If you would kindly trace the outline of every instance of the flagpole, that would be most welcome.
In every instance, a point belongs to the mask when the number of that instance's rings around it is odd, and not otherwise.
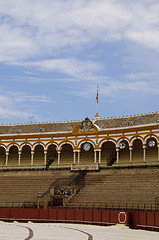
[[[98,112],[98,85],[97,87],[97,114]]]
[[[97,87],[97,93],[96,97],[97,105],[97,112],[95,116],[95,118],[100,118],[99,114],[98,113],[98,106],[99,100],[98,89],[98,85]]]

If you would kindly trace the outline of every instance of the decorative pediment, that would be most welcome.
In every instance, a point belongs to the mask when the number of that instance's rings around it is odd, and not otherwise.
[[[87,117],[86,117],[84,121],[83,120],[80,126],[79,131],[80,132],[89,132],[96,131],[96,130],[91,120]]]
[[[87,116],[84,121],[82,121],[80,125],[76,125],[72,132],[73,134],[80,133],[95,132],[95,133],[99,131],[97,125],[96,127],[94,123],[93,125],[93,123]]]

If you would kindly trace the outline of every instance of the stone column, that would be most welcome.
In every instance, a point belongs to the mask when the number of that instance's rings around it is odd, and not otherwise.
[[[94,154],[94,163],[98,162],[97,161],[97,151],[95,149]]]
[[[117,165],[119,165],[119,151],[120,151],[119,147],[116,147],[117,160]]]
[[[74,164],[76,164],[76,151],[74,151]]]
[[[61,152],[62,151],[58,150],[58,167],[60,164],[60,156]]]
[[[18,151],[18,157],[19,155],[18,160],[18,167],[20,167],[21,161],[21,156],[22,152],[20,151]]]
[[[74,152],[74,163],[75,165],[77,160],[78,162],[78,151],[76,149]]]
[[[145,164],[146,162],[146,145],[143,145],[143,160]]]
[[[80,151],[78,151],[78,164],[80,164]]]
[[[99,164],[101,164],[101,148],[99,151]]]
[[[46,166],[47,158],[47,150],[44,150],[44,166]]]
[[[31,169],[33,167],[34,155],[34,150],[31,150]]]
[[[8,162],[9,152],[6,152],[6,158],[5,165],[7,168]]]
[[[132,155],[133,147],[129,147],[130,155],[130,164],[132,164]]]

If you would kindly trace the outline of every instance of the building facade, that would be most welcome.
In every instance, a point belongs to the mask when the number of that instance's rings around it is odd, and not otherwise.
[[[159,165],[159,112],[133,116],[110,118],[99,118],[98,116],[92,120],[86,118],[82,121],[55,122],[51,123],[37,123],[6,125],[0,125],[0,168],[3,169],[46,168],[46,166],[50,168],[69,168],[73,170],[86,169],[98,169],[103,167],[114,166],[152,165]]]

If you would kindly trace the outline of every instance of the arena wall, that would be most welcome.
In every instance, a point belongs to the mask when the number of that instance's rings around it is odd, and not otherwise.
[[[88,209],[65,209],[61,208],[49,209],[32,209],[22,208],[18,209],[14,208],[0,208],[0,220],[7,221],[18,221],[49,222],[55,222],[72,223],[89,224],[93,224],[105,226],[109,225],[122,224],[126,225],[134,229],[144,229],[148,230],[159,231],[159,212],[152,212],[130,211],[118,211],[110,210]]]

